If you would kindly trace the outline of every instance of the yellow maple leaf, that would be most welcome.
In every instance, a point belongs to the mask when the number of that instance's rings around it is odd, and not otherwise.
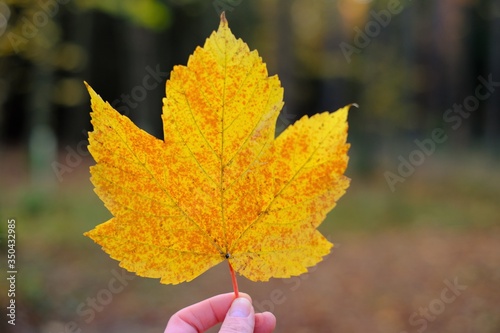
[[[349,179],[343,175],[347,165],[347,106],[332,114],[327,112],[300,119],[275,139],[275,126],[282,104],[283,90],[277,76],[268,76],[266,67],[256,51],[250,51],[247,45],[231,33],[225,17],[221,16],[220,28],[210,36],[203,47],[198,47],[185,66],[175,66],[167,83],[163,111],[164,140],[160,140],[139,129],[125,116],[121,115],[90,88],[93,130],[89,137],[89,149],[97,164],[90,169],[95,190],[114,217],[85,234],[96,242],[113,258],[120,261],[120,266],[141,276],[161,279],[161,283],[174,284],[192,280],[217,263],[228,260],[232,269],[251,280],[265,281],[272,277],[284,278],[304,273],[330,251],[332,244],[316,229],[349,186]]]

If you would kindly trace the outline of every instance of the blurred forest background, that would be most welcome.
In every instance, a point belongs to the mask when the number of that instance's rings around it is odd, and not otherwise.
[[[161,108],[165,82],[175,64],[185,65],[190,54],[218,27],[220,11],[225,10],[232,31],[260,53],[271,75],[278,74],[285,90],[285,105],[277,125],[279,132],[304,114],[335,110],[354,101],[361,106],[349,115],[350,167],[351,187],[320,228],[336,246],[334,253],[303,277],[255,284],[241,279],[241,289],[252,295],[258,311],[272,310],[278,318],[278,332],[500,332],[500,206],[500,2],[495,0],[148,0],[0,0],[0,200],[2,271],[5,267],[7,218],[17,219],[17,326],[7,325],[4,312],[8,300],[6,279],[0,280],[2,312],[0,331],[56,333],[77,332],[162,332],[169,317],[178,309],[215,294],[232,291],[227,267],[217,267],[188,284],[167,287],[152,279],[122,278],[123,291],[110,293],[109,286],[123,270],[82,234],[110,216],[92,190],[88,168],[93,162],[87,150],[87,132],[91,130],[89,98],[82,81],[87,81],[106,100],[148,132],[161,138]],[[446,287],[453,300],[442,296]],[[463,289],[449,287],[458,281]]]

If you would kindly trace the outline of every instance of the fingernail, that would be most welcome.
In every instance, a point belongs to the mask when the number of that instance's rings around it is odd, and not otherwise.
[[[250,302],[245,298],[238,298],[233,301],[233,302],[228,312],[228,316],[233,317],[247,317],[250,315],[252,306]]]

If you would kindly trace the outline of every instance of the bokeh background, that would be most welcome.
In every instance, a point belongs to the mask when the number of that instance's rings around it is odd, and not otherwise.
[[[80,332],[162,332],[169,317],[177,310],[215,294],[232,291],[227,265],[220,265],[190,283],[176,286],[161,285],[158,280],[139,278],[125,272],[82,233],[108,219],[110,215],[93,192],[88,168],[93,162],[87,151],[87,132],[91,130],[89,100],[82,81],[88,81],[98,93],[145,130],[161,138],[161,108],[164,85],[174,64],[186,64],[189,55],[218,25],[220,12],[225,9],[232,31],[260,53],[272,74],[278,74],[285,89],[285,107],[277,123],[278,132],[303,115],[339,108],[354,101],[360,105],[349,116],[350,165],[347,172],[353,184],[320,229],[337,247],[305,276],[254,284],[240,277],[240,289],[252,295],[257,311],[272,310],[278,318],[278,332],[500,332],[500,168],[500,3],[495,0],[134,0],[0,0],[0,187],[1,275],[6,277],[6,235],[8,218],[16,218],[17,243],[16,326],[7,325],[5,310],[8,299],[6,278],[0,279],[2,312],[0,331],[53,333]],[[155,78],[144,85],[146,75]]]

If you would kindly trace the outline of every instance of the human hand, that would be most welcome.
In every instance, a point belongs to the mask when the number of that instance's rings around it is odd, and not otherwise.
[[[239,293],[239,298],[235,299],[233,293],[227,293],[210,298],[180,310],[171,317],[168,323],[164,333],[193,333],[204,332],[218,323],[223,322],[219,333],[269,333],[273,332],[276,324],[276,318],[271,312],[257,313],[256,315],[252,305],[250,296],[243,293]]]

